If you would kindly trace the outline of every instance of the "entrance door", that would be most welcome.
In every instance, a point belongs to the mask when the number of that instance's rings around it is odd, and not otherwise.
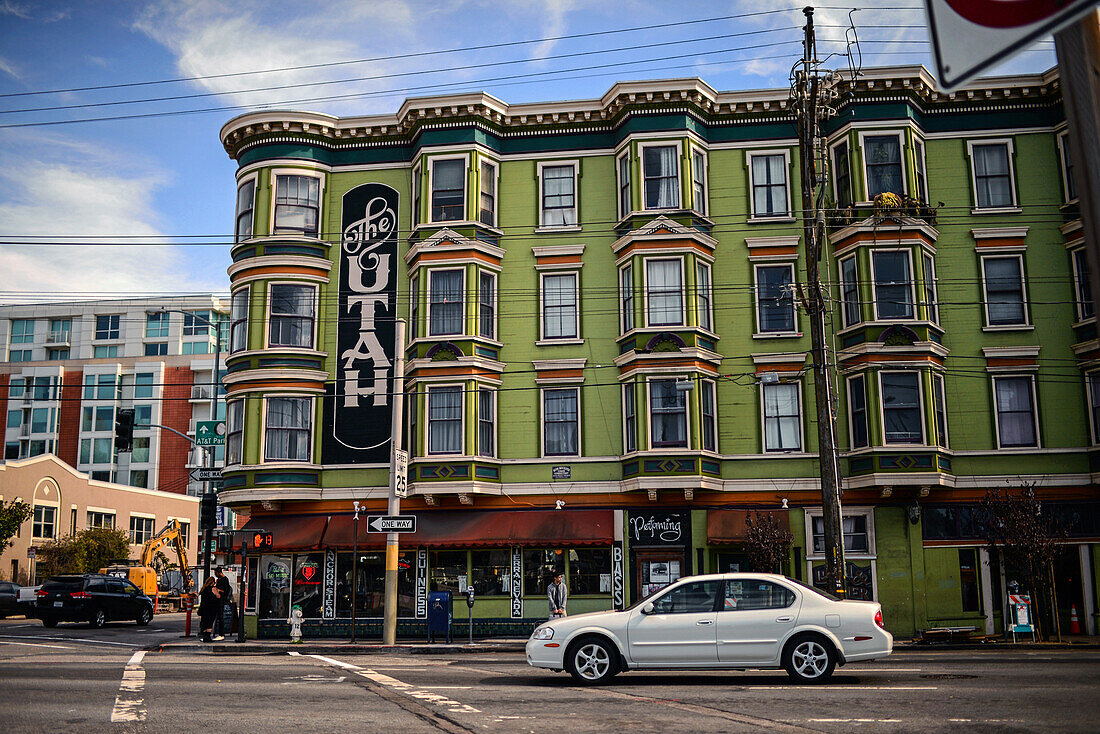
[[[639,598],[643,598],[659,590],[680,579],[686,570],[683,566],[683,552],[678,549],[674,551],[638,551],[637,556],[638,590],[640,594]]]

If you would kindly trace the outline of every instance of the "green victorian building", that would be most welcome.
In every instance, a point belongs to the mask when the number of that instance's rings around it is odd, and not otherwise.
[[[548,613],[544,584],[556,569],[567,576],[570,613],[624,606],[683,575],[742,569],[746,516],[753,510],[774,514],[795,536],[785,574],[820,584],[823,544],[808,323],[798,304],[805,273],[796,128],[786,89],[719,93],[697,78],[615,84],[601,99],[512,105],[481,93],[410,99],[393,114],[343,118],[307,112],[269,111],[241,115],[224,125],[220,139],[238,167],[227,412],[229,433],[221,501],[274,535],[275,548],[251,559],[246,608],[261,637],[286,636],[289,610],[302,608],[307,636],[345,636],[355,615],[362,636],[380,629],[385,535],[368,531],[365,514],[385,514],[394,394],[405,401],[400,443],[410,454],[403,513],[417,516],[417,532],[402,536],[398,633],[424,635],[430,593],[475,589],[475,634],[525,634]],[[923,67],[875,68],[840,83],[827,149],[833,212],[823,272],[832,297],[828,339],[836,363],[846,561],[852,596],[880,601],[888,628],[899,635],[948,625],[999,633],[1013,571],[985,547],[975,513],[988,488],[1031,485],[1069,531],[1055,570],[1060,611],[1094,632],[1100,555],[1100,348],[1086,270],[1058,73],[986,79],[953,94],[940,94]],[[403,386],[395,385],[397,319],[407,322]],[[876,194],[897,193],[900,206],[874,208]]]

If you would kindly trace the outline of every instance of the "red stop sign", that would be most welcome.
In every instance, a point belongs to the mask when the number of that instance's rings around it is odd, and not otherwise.
[[[1072,4],[1072,0],[944,0],[948,5],[958,14],[970,22],[991,28],[1013,28],[1033,24],[1057,13]]]

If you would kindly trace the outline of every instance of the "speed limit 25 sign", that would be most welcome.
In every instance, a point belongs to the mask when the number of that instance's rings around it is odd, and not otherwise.
[[[1028,47],[1034,42],[1072,22],[1095,6],[1099,0],[925,0],[939,83],[942,91],[950,91]]]

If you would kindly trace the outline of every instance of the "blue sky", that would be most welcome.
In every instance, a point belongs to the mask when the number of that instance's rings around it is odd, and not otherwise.
[[[88,298],[159,292],[227,291],[228,247],[186,244],[225,238],[232,228],[234,166],[219,144],[218,129],[230,117],[263,104],[349,115],[394,112],[406,96],[482,89],[511,103],[599,97],[617,80],[700,76],[719,91],[786,86],[789,67],[801,53],[802,0],[708,2],[643,0],[592,3],[579,0],[336,0],[316,2],[177,0],[52,3],[0,0],[0,96],[0,126],[244,105],[239,109],[70,124],[0,127],[0,242],[31,236],[92,238],[103,244],[78,246],[0,244],[0,302],[50,300],[64,293]],[[897,0],[909,10],[869,9],[854,14],[866,66],[923,63],[931,68],[924,12],[917,0]],[[29,96],[28,92],[144,82],[412,54],[785,9],[789,11],[631,32],[330,67]],[[857,3],[833,1],[819,4],[815,17],[823,50],[842,52],[848,12],[831,8]],[[994,72],[1043,71],[1056,63],[1049,38]],[[205,95],[183,99],[21,112],[13,110],[126,101],[183,95]],[[125,240],[165,243],[156,247],[119,246]],[[515,74],[546,74],[532,79],[490,81]],[[247,91],[283,85],[302,85],[279,90]],[[342,95],[365,95],[339,100],[322,99]],[[607,64],[609,68],[564,71]],[[504,62],[487,68],[459,68]]]

